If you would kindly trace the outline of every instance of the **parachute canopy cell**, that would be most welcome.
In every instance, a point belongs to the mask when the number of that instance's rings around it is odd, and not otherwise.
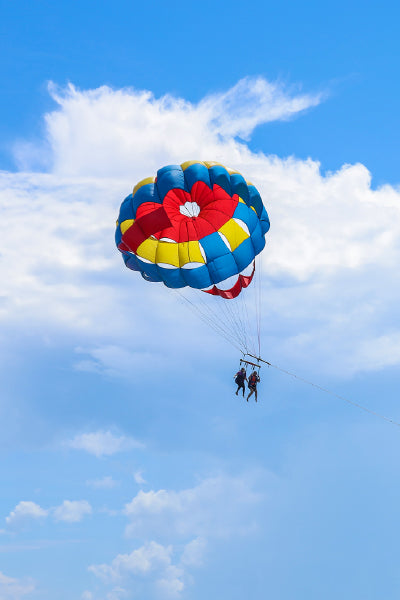
[[[254,273],[254,259],[264,248],[265,236],[270,226],[269,219],[257,189],[240,174],[217,163],[192,161],[178,165],[169,165],[158,170],[157,175],[140,181],[129,196],[122,202],[116,228],[116,244],[123,256],[126,265],[129,269],[140,272],[145,280],[162,283],[171,288],[190,286],[227,299],[234,298],[250,283]]]

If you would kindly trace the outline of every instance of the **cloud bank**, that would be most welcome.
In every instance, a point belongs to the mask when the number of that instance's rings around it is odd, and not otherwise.
[[[248,535],[254,531],[254,521],[262,500],[263,496],[254,489],[254,481],[251,476],[233,477],[226,475],[220,475],[200,481],[195,487],[177,491],[173,490],[141,491],[125,506],[124,513],[129,522],[126,531],[126,536],[135,540],[143,540],[143,544],[128,553],[118,554],[110,563],[91,565],[88,569],[104,584],[106,589],[118,585],[122,590],[134,590],[137,595],[149,593],[151,597],[165,597],[178,598],[191,583],[193,570],[204,565],[208,542],[219,538],[230,539]],[[126,597],[131,597],[128,591]]]
[[[183,335],[176,312],[176,299],[161,286],[147,284],[133,274],[125,271],[113,243],[114,224],[120,202],[139,179],[154,174],[161,165],[192,159],[216,160],[240,170],[259,187],[272,222],[263,261],[263,337],[267,346],[274,348],[274,359],[291,365],[310,364],[318,357],[318,370],[347,374],[399,364],[399,323],[400,197],[399,189],[388,185],[375,190],[371,188],[371,175],[362,164],[345,165],[335,173],[321,174],[319,163],[253,153],[245,142],[256,127],[272,120],[293,118],[322,101],[323,94],[296,94],[282,86],[259,78],[247,78],[226,91],[208,96],[196,104],[170,95],[157,99],[150,92],[131,89],[115,90],[105,86],[94,90],[79,90],[71,84],[65,88],[49,87],[57,108],[45,116],[45,138],[40,149],[37,144],[25,144],[14,149],[22,172],[0,174],[0,201],[4,217],[0,223],[1,250],[0,275],[4,283],[0,299],[0,323],[22,334],[27,322],[41,335],[73,336],[80,357],[75,368],[114,377],[130,373],[133,366],[150,355],[164,365],[172,355],[171,337],[178,345]],[[37,172],[37,154],[45,158],[41,172]],[[128,299],[135,298],[135,311]],[[135,331],[135,341],[128,332]]]
[[[161,489],[157,491],[151,490],[147,492],[140,490],[136,496],[125,507],[125,513],[130,522],[126,529],[127,536],[134,537],[153,532],[153,535],[176,536],[194,536],[199,537],[212,536],[223,537],[232,533],[234,527],[237,533],[245,533],[252,528],[252,518],[248,516],[248,511],[252,514],[251,508],[259,502],[261,498],[246,479],[219,476],[207,479],[193,488],[176,492]]]

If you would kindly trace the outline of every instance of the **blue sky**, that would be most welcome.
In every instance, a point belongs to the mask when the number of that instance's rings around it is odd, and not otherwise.
[[[275,369],[262,367],[258,406],[234,396],[233,376],[238,367],[239,353],[189,311],[181,297],[126,270],[114,244],[114,227],[120,203],[136,182],[166,164],[192,159],[216,160],[239,170],[259,188],[272,224],[259,272],[262,295],[262,356],[274,364],[398,421],[399,353],[399,155],[398,9],[393,1],[377,7],[360,3],[293,3],[131,3],[118,1],[111,3],[2,2],[0,74],[2,80],[0,166],[1,245],[0,340],[1,397],[0,402],[0,600],[85,600],[238,598],[395,600],[399,597],[397,460],[399,429]],[[255,286],[246,293],[247,310],[253,312]]]
[[[363,162],[373,174],[374,183],[397,182],[398,151],[396,134],[399,124],[397,105],[399,86],[396,70],[399,48],[396,17],[398,8],[395,2],[385,2],[381,9],[372,3],[340,1],[329,7],[313,1],[302,4],[286,1],[276,4],[260,2],[221,4],[206,2],[199,7],[176,2],[167,3],[151,2],[133,4],[129,2],[98,3],[85,1],[78,3],[39,1],[2,2],[2,47],[1,76],[7,82],[1,98],[2,126],[2,162],[12,168],[13,162],[7,149],[17,136],[39,135],[42,112],[52,106],[46,90],[46,81],[50,79],[62,85],[69,81],[82,88],[91,88],[106,84],[117,87],[129,86],[152,90],[156,96],[169,92],[196,102],[211,91],[226,89],[246,75],[262,75],[271,80],[279,79],[294,87],[328,92],[330,98],[315,111],[290,124],[280,123],[256,131],[250,143],[252,148],[281,156],[293,155],[319,160],[325,170],[335,170],[345,163]]]

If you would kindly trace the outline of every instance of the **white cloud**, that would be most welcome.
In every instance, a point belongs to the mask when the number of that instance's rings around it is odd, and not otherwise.
[[[226,92],[212,95],[206,98],[199,104],[208,116],[210,125],[218,134],[229,137],[239,136],[247,140],[258,125],[276,120],[286,120],[311,107],[316,107],[321,101],[324,94],[317,94],[291,95],[282,84],[269,82],[261,77],[256,78],[244,78]]]
[[[24,580],[20,580],[15,578],[9,577],[0,572],[0,600],[19,600],[25,596],[34,592],[35,590],[35,586],[34,582],[28,579]]]
[[[149,574],[150,572],[164,568],[171,564],[172,546],[165,547],[153,541],[133,551],[129,554],[120,554],[112,561],[111,565],[103,565],[91,566],[90,569],[95,575],[106,581],[115,581],[121,579],[125,574],[144,575]]]
[[[241,146],[230,142],[232,136],[239,135],[247,138],[256,126],[269,121],[291,117],[320,102],[321,94],[293,94],[280,83],[272,83],[259,78],[244,78],[228,91],[207,96],[196,105],[182,99],[166,95],[157,100],[151,92],[131,89],[114,90],[106,86],[93,90],[81,91],[71,84],[64,89],[50,84],[49,91],[59,108],[45,116],[47,156],[45,162],[52,165],[52,171],[59,175],[104,177],[105,174],[125,177],[130,173],[132,178],[149,175],[147,170],[157,168],[167,160],[181,162],[191,156],[208,159],[212,156],[220,157],[226,155],[226,145],[233,150]],[[28,169],[37,162],[37,148],[25,144],[16,148],[16,155],[23,169]],[[228,137],[228,141],[220,141],[220,135]]]
[[[197,537],[184,546],[184,550],[181,557],[181,562],[183,565],[192,567],[193,566],[198,567],[202,565],[206,546],[207,544],[206,539],[201,537]]]
[[[322,176],[318,162],[254,154],[233,136],[248,137],[257,125],[275,119],[287,119],[321,102],[321,94],[295,94],[282,85],[257,78],[243,80],[227,91],[207,96],[196,105],[175,97],[154,98],[151,92],[102,88],[86,91],[50,88],[58,107],[46,116],[46,150],[50,173],[0,173],[0,201],[4,216],[0,224],[2,297],[0,301],[0,322],[24,336],[27,321],[39,336],[53,336],[56,344],[65,336],[73,336],[81,358],[74,367],[108,376],[135,377],[135,364],[143,372],[149,372],[148,357],[152,356],[157,370],[174,363],[174,350],[184,335],[175,297],[162,287],[148,284],[124,268],[113,241],[114,223],[120,203],[139,179],[154,174],[161,165],[193,158],[218,160],[239,170],[257,184],[268,209],[272,224],[264,257],[264,296],[263,319],[269,334],[264,336],[265,345],[274,350],[271,359],[292,366],[304,361],[313,369],[349,374],[363,369],[383,368],[400,362],[396,347],[399,331],[400,285],[397,266],[400,260],[400,190],[389,185],[373,190],[369,171],[362,165],[345,165],[336,172]],[[36,145],[23,155],[26,169],[37,152]],[[195,335],[200,339],[202,330],[199,325]]]
[[[142,485],[148,482],[143,478],[143,474],[141,470],[139,470],[135,472],[133,476],[135,481],[138,485]]]
[[[362,267],[382,264],[394,266],[399,248],[398,239],[400,228],[398,217],[400,209],[400,193],[389,185],[376,190],[371,190],[371,175],[362,164],[346,165],[335,173],[321,176],[318,163],[309,160],[304,162],[290,159],[285,161],[274,161],[268,174],[270,182],[268,190],[264,183],[264,197],[269,207],[271,220],[280,227],[271,229],[266,262],[274,275],[286,273],[300,281],[306,281],[316,275],[328,277],[336,272],[349,269],[355,272]]]
[[[146,492],[140,491],[126,507],[124,511],[130,522],[126,532],[136,539],[143,539],[143,545],[129,553],[119,554],[108,564],[91,565],[89,569],[107,586],[121,584],[125,588],[134,586],[139,596],[145,588],[151,591],[151,597],[166,597],[177,598],[192,581],[190,570],[202,566],[208,541],[215,537],[244,535],[254,530],[254,521],[257,507],[260,506],[261,496],[253,489],[255,484],[252,477],[235,478],[227,476],[220,476],[204,480],[195,487],[180,491],[170,491],[162,490]],[[162,543],[163,539],[168,540],[166,544]]]
[[[110,431],[99,431],[95,432],[79,434],[69,441],[67,445],[72,448],[85,451],[98,457],[109,456],[119,452],[124,452],[134,448],[143,448],[143,444],[131,438],[124,436],[119,436],[115,435]]]
[[[143,372],[147,365],[151,363],[153,369],[161,368],[166,359],[156,352],[152,353],[150,352],[136,351],[112,345],[98,347],[85,349],[77,347],[76,352],[85,355],[85,358],[75,364],[75,370],[97,373],[101,373],[108,376],[117,376],[130,379],[134,377],[139,373]]]
[[[119,586],[117,586],[107,593],[106,600],[120,600],[124,598],[128,598],[130,596],[129,591]]]
[[[367,339],[360,343],[357,355],[352,359],[350,367],[354,370],[378,370],[386,366],[394,366],[400,364],[400,330],[388,334],[375,337],[376,338]]]
[[[185,585],[183,579],[184,573],[182,569],[176,566],[171,565],[164,572],[163,576],[156,581],[156,585],[160,593],[162,598],[169,597],[174,598],[178,597],[184,589]]]
[[[46,518],[51,514],[56,521],[76,522],[81,521],[84,516],[92,513],[92,507],[86,500],[74,501],[64,500],[61,505],[48,509],[43,508],[34,502],[30,501],[20,501],[5,519],[8,526],[11,527],[22,525],[31,520],[42,520]]]
[[[129,536],[157,535],[167,537],[171,535],[184,538],[196,536],[230,536],[234,534],[246,533],[253,528],[254,507],[261,501],[260,495],[252,489],[252,481],[247,478],[219,476],[206,479],[194,487],[180,491],[152,490],[145,492],[141,490],[125,507],[125,513],[130,521],[126,531]]]
[[[115,480],[110,476],[104,476],[104,477],[100,479],[89,480],[85,483],[89,486],[98,489],[110,489],[115,488],[118,484],[119,486],[119,482]]]
[[[45,518],[48,514],[48,510],[44,509],[34,502],[30,501],[20,501],[16,506],[10,513],[6,518],[6,523],[10,526],[26,522],[27,520],[34,519],[41,519]]]
[[[87,515],[92,514],[92,508],[90,504],[85,500],[75,501],[64,500],[62,504],[54,509],[54,518],[58,521],[64,521],[70,523],[79,522]]]
[[[114,558],[110,565],[104,564],[90,566],[89,570],[107,585],[118,583],[128,585],[129,581],[141,582],[153,589],[157,589],[162,592],[164,597],[177,597],[184,588],[184,572],[182,568],[173,564],[172,559],[173,550],[171,546],[164,546],[152,540],[128,554],[120,554]]]
[[[93,330],[93,326],[102,327],[104,320],[102,312],[107,305],[112,316],[114,290],[104,282],[104,274],[111,271],[114,260],[112,233],[115,211],[107,200],[115,191],[115,182],[106,194],[107,185],[94,180],[78,181],[56,179],[51,176],[32,174],[9,174],[0,172],[0,204],[5,214],[5,218],[0,225],[2,244],[0,260],[0,271],[3,283],[0,310],[0,320],[13,325],[30,323],[30,330],[50,334],[53,325],[63,330],[78,331]],[[119,327],[110,316],[107,325]],[[20,243],[26,249],[22,261]],[[90,286],[86,283],[88,276],[91,280]],[[96,302],[101,298],[101,308]],[[97,203],[90,197],[97,196]]]

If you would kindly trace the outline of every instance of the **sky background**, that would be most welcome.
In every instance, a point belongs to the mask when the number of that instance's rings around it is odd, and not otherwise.
[[[0,1],[0,76],[3,83],[0,98],[0,380],[0,600],[199,600],[204,598],[306,600],[397,600],[400,593],[398,482],[399,427],[303,382],[301,377],[399,423],[400,350],[400,243],[398,23],[400,10],[393,1],[375,6],[359,2],[315,3],[170,3]],[[194,315],[178,295],[127,270],[114,244],[114,228],[120,204],[140,179],[154,175],[160,166],[192,160],[215,160],[240,171],[259,188],[272,223],[258,274],[262,289],[261,356],[281,369],[262,367],[258,405],[235,396],[233,378],[241,354]],[[251,314],[256,286],[245,297]]]

